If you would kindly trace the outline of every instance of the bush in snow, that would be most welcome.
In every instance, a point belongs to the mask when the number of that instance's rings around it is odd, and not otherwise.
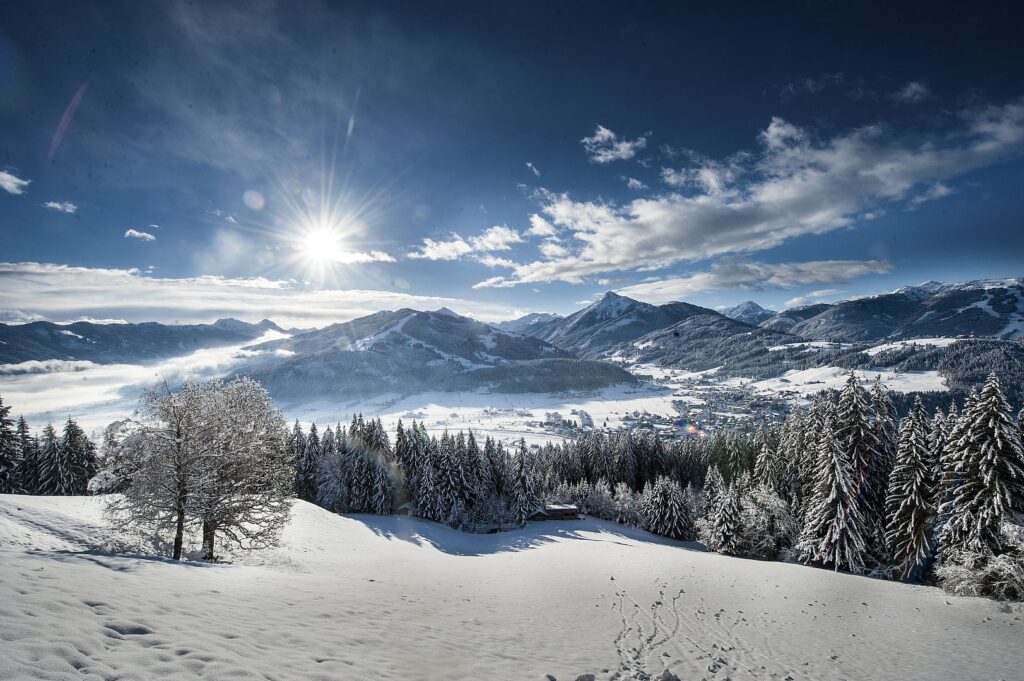
[[[979,596],[1002,600],[1024,600],[1024,552],[1018,551],[1008,552],[997,556],[987,553],[965,550],[953,550],[946,555],[941,566],[937,568],[936,573],[940,586],[949,593],[960,596]]]

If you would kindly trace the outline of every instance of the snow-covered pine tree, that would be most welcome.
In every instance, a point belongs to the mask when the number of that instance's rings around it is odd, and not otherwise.
[[[666,476],[660,476],[645,492],[641,505],[645,528],[653,533],[679,540],[692,541],[695,537],[694,521],[682,490],[676,482]]]
[[[524,440],[521,439],[516,458],[514,486],[512,496],[512,507],[514,521],[519,524],[524,524],[533,512],[536,501],[532,478],[529,453]]]
[[[305,438],[305,448],[296,462],[295,471],[295,491],[297,498],[306,501],[315,502],[317,497],[318,473],[322,456],[322,448],[316,425],[312,423],[308,434]]]
[[[717,506],[719,498],[724,492],[726,487],[724,479],[717,466],[712,465],[707,468],[702,491],[703,497],[703,507],[706,513],[711,513]]]
[[[928,565],[931,554],[931,524],[935,513],[936,467],[933,462],[933,453],[929,446],[926,415],[919,396],[907,417],[903,419],[900,428],[896,462],[890,478],[886,507],[887,527],[886,538],[892,561],[901,579],[917,581]]]
[[[73,482],[72,473],[68,465],[68,461],[64,454],[60,445],[60,439],[50,423],[43,430],[40,446],[40,453],[39,486],[37,494],[46,495],[69,495]]]
[[[786,463],[779,448],[773,448],[771,438],[761,435],[753,476],[754,483],[770,488],[777,493],[781,493],[785,486],[787,467]]]
[[[388,466],[381,456],[371,453],[370,465],[372,470],[371,492],[369,502],[370,512],[380,515],[390,515],[393,510],[394,488],[393,482],[388,470]]]
[[[855,374],[851,372],[840,396],[835,425],[838,443],[844,452],[844,459],[852,465],[852,490],[858,506],[857,515],[863,523],[862,537],[871,556],[877,560],[883,560],[886,553],[885,544],[885,501],[887,490],[889,465],[886,454],[881,451],[867,392],[862,388]]]
[[[98,469],[96,459],[95,445],[91,442],[79,425],[69,417],[65,424],[62,436],[59,442],[61,453],[70,476],[70,484],[67,494],[82,495],[86,493],[89,480],[95,475]]]
[[[797,548],[800,561],[858,573],[863,572],[866,552],[865,534],[871,531],[861,514],[853,479],[854,471],[850,451],[837,439],[836,414],[834,408],[826,413],[819,443],[817,481]]]
[[[619,446],[617,449],[615,463],[615,482],[625,482],[632,490],[638,489],[638,464],[633,439],[628,433],[626,436],[619,439]]]
[[[947,499],[939,511],[947,518],[940,537],[941,551],[963,550],[985,554],[1000,554],[1004,548],[1000,525],[1008,513],[1024,510],[1024,449],[997,376],[993,373],[988,378],[980,394],[965,408],[961,422],[952,434],[950,448],[954,451],[944,475],[949,486]]]
[[[707,546],[708,550],[726,555],[737,555],[739,549],[741,528],[741,510],[738,493],[734,487],[730,486],[720,497],[716,506],[709,516],[709,535],[707,539]]]
[[[15,493],[19,489],[17,474],[20,462],[20,449],[17,434],[14,428],[14,421],[10,417],[11,407],[3,404],[2,396],[0,399],[0,493],[5,494]]]
[[[39,486],[40,469],[38,441],[32,435],[27,422],[22,415],[18,420],[16,434],[18,439],[19,455],[19,465],[17,471],[17,488],[20,493],[27,494],[36,494]]]

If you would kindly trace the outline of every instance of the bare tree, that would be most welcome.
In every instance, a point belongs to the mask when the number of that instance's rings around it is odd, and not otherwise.
[[[118,524],[154,534],[173,533],[172,558],[181,559],[186,529],[202,525],[205,555],[212,560],[215,533],[219,531],[243,547],[274,544],[289,514],[290,473],[285,449],[286,435],[283,418],[260,385],[249,379],[239,379],[226,385],[218,381],[203,383],[189,381],[173,392],[167,384],[143,394],[139,409],[120,443],[120,473],[127,477],[122,495],[110,497],[108,516]]]

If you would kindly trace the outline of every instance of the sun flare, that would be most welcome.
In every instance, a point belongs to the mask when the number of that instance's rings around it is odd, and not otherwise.
[[[300,235],[296,243],[296,248],[302,258],[313,264],[324,265],[340,261],[343,251],[342,236],[339,229],[333,226],[323,225],[317,225],[309,228]]]

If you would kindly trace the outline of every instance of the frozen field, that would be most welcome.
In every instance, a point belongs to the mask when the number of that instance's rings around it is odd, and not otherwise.
[[[600,679],[635,679],[669,668],[683,679],[956,679],[965,681],[1019,678],[1024,659],[1022,610],[985,600],[953,598],[934,588],[909,586],[785,564],[748,561],[700,552],[698,545],[681,544],[595,520],[535,523],[520,531],[494,535],[464,535],[432,523],[393,517],[339,517],[299,502],[280,549],[251,554],[237,564],[212,566],[106,554],[107,532],[99,519],[99,499],[0,496],[0,679],[173,679],[543,680],[547,673],[562,681],[590,672]]]

